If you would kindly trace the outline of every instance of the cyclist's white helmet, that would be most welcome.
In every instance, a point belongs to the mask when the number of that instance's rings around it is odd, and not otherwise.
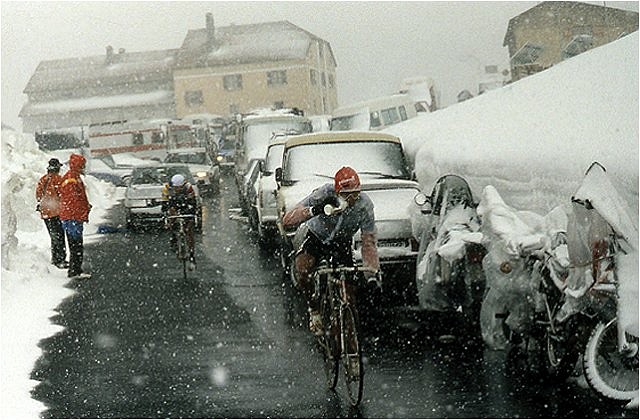
[[[175,174],[171,179],[171,184],[174,186],[180,187],[184,185],[186,181],[185,177],[184,176],[180,174]]]

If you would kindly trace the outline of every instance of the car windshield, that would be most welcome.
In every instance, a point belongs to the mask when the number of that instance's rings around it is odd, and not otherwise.
[[[245,137],[245,143],[246,157],[247,161],[254,159],[263,159],[270,140],[274,133],[295,131],[300,134],[310,133],[312,129],[311,123],[307,120],[289,119],[276,120],[248,125]]]
[[[189,164],[206,165],[210,165],[211,161],[205,153],[181,153],[179,154],[171,154],[166,157],[165,162],[170,163],[182,163]]]
[[[282,165],[282,161],[284,148],[284,144],[275,145],[270,147],[266,156],[265,169],[268,172],[274,172],[276,168],[280,167]]]
[[[410,177],[405,158],[400,144],[388,142],[350,142],[343,143],[306,144],[290,148],[285,157],[286,162],[283,166],[283,179],[290,181],[295,181],[316,176],[322,176],[330,178],[343,166],[350,166],[359,172],[361,176],[368,174],[372,176],[389,177],[403,179],[409,179]]]
[[[131,183],[134,185],[153,185],[162,184],[170,181],[172,176],[178,174],[182,174],[189,182],[193,183],[193,178],[187,166],[177,166],[175,167],[159,167],[135,168],[132,174],[132,178]]]

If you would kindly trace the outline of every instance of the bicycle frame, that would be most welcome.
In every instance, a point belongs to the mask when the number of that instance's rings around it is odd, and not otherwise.
[[[337,384],[338,362],[342,360],[344,367],[345,379],[348,395],[352,405],[357,407],[362,397],[364,371],[361,352],[358,340],[357,323],[357,313],[355,295],[355,277],[358,272],[365,272],[369,273],[373,271],[362,266],[330,266],[327,261],[323,260],[313,273],[315,288],[314,294],[316,298],[320,299],[321,315],[326,322],[324,326],[324,333],[318,337],[318,341],[324,353],[328,387],[333,390]],[[339,348],[335,347],[339,341]]]

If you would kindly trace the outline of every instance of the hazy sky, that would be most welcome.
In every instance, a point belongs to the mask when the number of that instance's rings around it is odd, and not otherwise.
[[[340,105],[396,92],[403,77],[430,76],[440,89],[444,104],[454,103],[459,92],[465,88],[476,94],[478,80],[486,64],[507,65],[509,52],[502,45],[509,19],[534,6],[537,2],[473,2],[461,1],[439,2],[234,2],[118,2],[25,2],[1,1],[2,122],[19,129],[22,125],[18,114],[27,97],[22,92],[40,61],[63,58],[103,55],[107,45],[132,51],[156,50],[179,48],[188,30],[205,27],[205,13],[212,12],[216,26],[287,20],[330,42],[337,61],[337,77],[338,99]],[[607,6],[638,11],[638,2],[606,2]]]

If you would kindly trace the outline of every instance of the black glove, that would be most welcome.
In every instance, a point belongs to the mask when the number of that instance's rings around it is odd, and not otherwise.
[[[367,278],[367,284],[370,285],[374,286],[381,290],[382,290],[382,279],[381,274],[379,271],[375,273],[371,273]]]

